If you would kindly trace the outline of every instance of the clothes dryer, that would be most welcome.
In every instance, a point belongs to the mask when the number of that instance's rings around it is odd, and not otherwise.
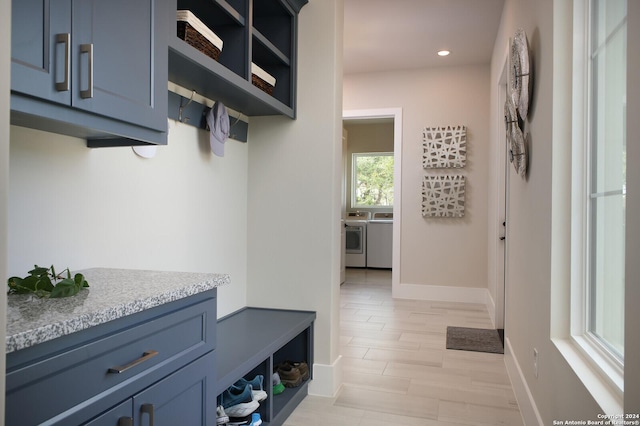
[[[348,212],[345,224],[345,267],[367,267],[367,223],[370,216],[369,212]]]

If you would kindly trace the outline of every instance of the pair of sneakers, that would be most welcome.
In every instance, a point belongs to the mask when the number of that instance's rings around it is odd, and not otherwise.
[[[310,376],[308,365],[304,362],[284,361],[276,366],[275,370],[276,370],[283,385],[290,388],[299,386],[304,381],[308,380]]]
[[[244,417],[248,416],[259,408],[259,402],[267,398],[267,393],[262,389],[263,375],[258,375],[250,381],[243,378],[237,381],[220,395],[220,405],[224,414],[229,417]]]

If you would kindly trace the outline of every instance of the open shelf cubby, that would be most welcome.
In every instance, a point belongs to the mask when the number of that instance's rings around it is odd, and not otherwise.
[[[177,84],[211,99],[220,101],[231,108],[249,116],[270,115],[284,115],[295,119],[296,78],[297,13],[308,0],[176,0],[176,10],[189,10],[223,41],[223,48],[217,61],[202,53],[176,36],[169,37],[169,80]],[[252,61],[277,80],[272,94],[267,94],[252,84],[251,66]]]
[[[287,388],[280,395],[273,395],[272,386],[272,375],[275,366],[284,361],[307,362],[311,373],[313,364],[313,323],[316,316],[315,312],[247,307],[220,319],[217,324],[216,366],[217,378],[215,387],[217,396],[242,377],[251,380],[259,374],[264,376],[264,389],[268,395],[267,399],[261,403],[259,410],[264,425],[281,425],[307,394],[308,380],[294,388]]]

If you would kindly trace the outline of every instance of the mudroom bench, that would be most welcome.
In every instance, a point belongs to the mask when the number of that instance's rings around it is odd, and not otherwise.
[[[313,357],[313,323],[316,317],[316,312],[246,307],[224,317],[218,320],[217,325],[216,369],[217,377],[214,391],[219,395],[240,378],[251,380],[257,375],[264,375],[264,389],[268,395],[267,399],[261,402],[259,410],[264,426],[282,425],[286,419],[307,394],[308,380],[303,382],[300,386],[286,389],[278,395],[273,395],[272,386],[273,367],[284,361],[306,362],[312,375]]]

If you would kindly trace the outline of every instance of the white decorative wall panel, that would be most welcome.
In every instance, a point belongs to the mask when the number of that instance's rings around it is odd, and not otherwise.
[[[463,217],[465,204],[465,176],[459,175],[432,175],[423,177],[422,192],[422,215],[426,217]]]
[[[466,126],[449,126],[445,127],[432,127],[423,129],[423,168],[461,168],[465,166],[466,160]]]

